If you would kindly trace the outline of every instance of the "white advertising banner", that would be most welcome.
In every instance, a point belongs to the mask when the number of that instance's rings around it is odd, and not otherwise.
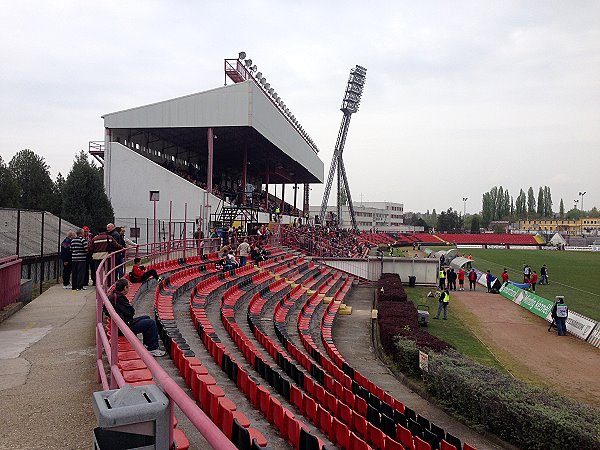
[[[596,326],[597,322],[586,317],[580,314],[573,311],[569,311],[566,323],[566,327],[568,332],[581,339],[587,340],[590,335]]]
[[[591,332],[587,340],[587,342],[594,346],[598,348],[600,348],[600,325],[597,325],[595,329]]]
[[[458,243],[457,248],[464,249],[470,249],[468,248],[475,249],[482,249],[483,247],[483,245],[470,244],[459,244]]]

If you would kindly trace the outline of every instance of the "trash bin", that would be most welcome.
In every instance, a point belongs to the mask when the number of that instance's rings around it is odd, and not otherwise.
[[[408,277],[409,281],[409,287],[415,287],[416,285],[416,276],[410,276]]]
[[[94,449],[101,450],[124,450],[169,449],[169,400],[156,385],[147,385],[135,387],[126,384],[121,389],[95,392],[93,394],[93,408],[97,419],[98,427],[94,429]]]

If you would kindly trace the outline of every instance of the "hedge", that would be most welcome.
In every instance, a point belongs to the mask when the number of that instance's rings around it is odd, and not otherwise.
[[[526,450],[565,448],[581,450],[600,449],[600,410],[586,406],[544,389],[533,387],[512,378],[494,368],[484,366],[456,352],[449,344],[419,328],[417,310],[412,302],[408,302],[398,274],[382,274],[377,286],[378,292],[378,322],[382,346],[404,374],[421,379],[422,373],[418,365],[420,349],[429,353],[429,371],[424,378],[427,391],[455,413],[469,422],[483,427],[507,442]]]
[[[502,439],[523,449],[571,448],[581,450],[600,449],[600,412],[595,408],[583,405],[544,389],[533,387],[512,378],[493,368],[482,365],[451,350],[441,353],[429,352],[429,372],[425,374],[426,390],[454,412],[468,421],[482,426]],[[405,374],[416,377],[422,376],[418,364],[418,344],[399,336],[395,339],[396,349],[394,359]]]

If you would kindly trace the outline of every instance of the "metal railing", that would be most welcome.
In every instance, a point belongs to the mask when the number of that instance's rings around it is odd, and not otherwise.
[[[118,268],[126,266],[133,257],[142,256],[153,263],[209,253],[218,250],[220,239],[185,240],[179,241],[171,241],[137,246],[110,254],[101,261],[96,273],[96,333],[97,381],[102,384],[104,390],[119,388],[124,385],[125,381],[118,367],[118,330],[121,332],[146,365],[155,380],[170,401],[170,431],[169,442],[173,442],[174,402],[214,449],[235,449],[235,447],[217,426],[166,372],[148,351],[137,337],[121,319],[108,299],[108,295],[112,290]],[[111,332],[110,339],[106,332],[103,321],[103,306],[108,312]],[[124,254],[123,264],[116,264],[118,253]],[[108,372],[105,368],[104,357],[109,365]]]

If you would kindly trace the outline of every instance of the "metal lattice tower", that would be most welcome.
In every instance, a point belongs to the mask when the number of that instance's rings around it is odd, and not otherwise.
[[[356,217],[354,210],[348,181],[343,161],[342,155],[350,123],[351,115],[358,111],[366,77],[366,69],[358,65],[350,70],[350,74],[341,109],[343,116],[331,164],[328,178],[323,198],[319,217],[322,224],[324,220],[334,175],[337,169],[337,216],[338,224],[341,223],[342,211],[342,192],[345,192],[348,204],[353,229],[357,229]]]

